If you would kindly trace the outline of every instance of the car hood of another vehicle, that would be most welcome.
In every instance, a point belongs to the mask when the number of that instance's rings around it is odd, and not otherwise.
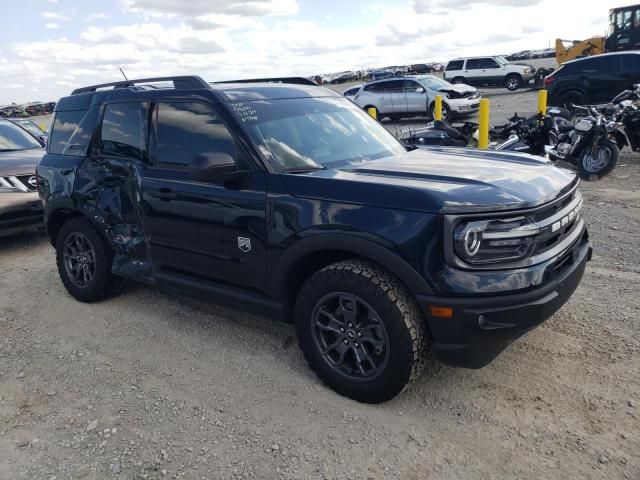
[[[432,213],[493,212],[535,207],[550,201],[570,190],[578,181],[577,176],[571,171],[553,166],[544,159],[523,154],[444,147],[421,148],[399,155],[339,168],[322,170],[307,173],[283,176],[286,187],[292,195],[334,202],[352,203],[387,208],[422,211]]]
[[[38,163],[45,153],[45,149],[37,148],[35,149],[12,151],[0,151],[0,176],[15,175],[26,175],[33,174],[35,171]]]
[[[451,93],[464,94],[473,93],[477,92],[477,88],[464,84],[453,84],[441,87],[437,90],[444,93]]]

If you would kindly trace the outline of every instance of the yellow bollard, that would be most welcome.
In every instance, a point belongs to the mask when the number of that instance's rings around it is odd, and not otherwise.
[[[442,120],[442,96],[438,94],[435,98],[434,111],[434,120]]]
[[[543,89],[539,91],[538,98],[538,112],[543,115],[546,115],[547,107],[547,91]]]
[[[377,110],[375,107],[371,107],[367,109],[368,114],[372,117],[372,118],[377,119]]]
[[[480,101],[479,118],[479,131],[478,148],[483,149],[487,149],[489,145],[489,125],[490,101],[487,99],[483,99]]]

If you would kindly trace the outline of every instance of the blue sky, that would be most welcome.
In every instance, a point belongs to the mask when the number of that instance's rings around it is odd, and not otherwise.
[[[3,20],[0,32],[0,104],[40,100],[55,100],[78,86],[120,79],[119,66],[131,77],[194,73],[211,80],[261,76],[308,75],[377,66],[447,60],[456,56],[509,53],[527,48],[545,48],[556,38],[580,38],[605,33],[608,9],[632,2],[611,0],[322,0],[3,0]]]

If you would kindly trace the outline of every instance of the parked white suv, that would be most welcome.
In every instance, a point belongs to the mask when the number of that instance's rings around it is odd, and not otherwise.
[[[465,84],[479,86],[484,85],[499,86],[503,86],[512,91],[516,90],[534,78],[536,69],[530,65],[513,64],[509,62],[501,56],[483,57],[461,58],[450,61],[447,66],[444,73],[444,78],[454,84]]]
[[[467,85],[453,85],[433,75],[413,75],[400,78],[386,79],[369,82],[361,87],[355,95],[351,89],[343,94],[363,109],[375,108],[380,119],[387,117],[394,119],[416,116],[426,116],[433,117],[435,97],[440,94],[443,98],[443,120],[454,114],[471,114],[479,109],[480,96],[475,88]]]

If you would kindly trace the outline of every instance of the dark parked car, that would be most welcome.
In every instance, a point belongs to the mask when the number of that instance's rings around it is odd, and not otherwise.
[[[43,229],[43,211],[41,203],[38,197],[35,172],[37,163],[45,153],[40,143],[32,136],[23,129],[6,120],[0,120],[0,236],[5,236],[29,230]]]
[[[92,302],[106,298],[120,277],[257,311],[294,324],[301,348],[311,368],[334,390],[362,402],[380,402],[392,398],[421,373],[428,349],[447,364],[475,368],[486,365],[514,340],[546,319],[565,303],[579,283],[592,250],[581,214],[582,199],[575,174],[530,156],[448,148],[423,149],[404,146],[380,124],[343,96],[303,79],[287,79],[285,84],[264,82],[209,84],[198,77],[171,77],[174,88],[144,88],[156,78],[78,89],[57,104],[48,152],[38,166],[39,190],[45,209],[47,231],[56,252],[58,270],[67,291],[79,301]]]
[[[607,103],[625,89],[633,89],[633,85],[640,82],[640,52],[635,50],[630,52],[611,53],[578,59],[564,63],[550,75],[545,78],[544,85],[548,92],[548,101],[550,105],[568,108],[573,104],[580,105]]]
[[[408,67],[408,73],[411,74],[422,74],[433,73],[434,71],[433,67],[429,65],[425,64],[413,64]]]

